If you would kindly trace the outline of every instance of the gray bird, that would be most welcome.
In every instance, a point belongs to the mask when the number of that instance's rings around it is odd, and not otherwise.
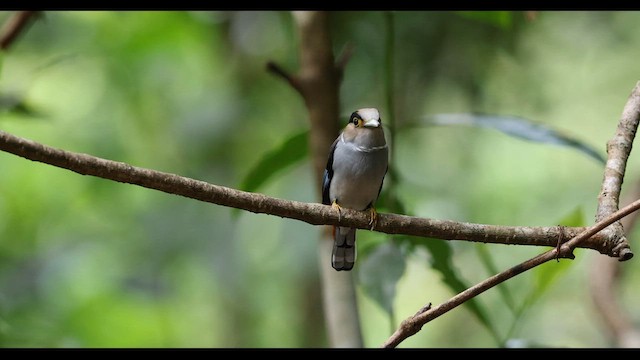
[[[377,220],[377,213],[374,206],[381,190],[388,166],[388,147],[386,143],[379,113],[376,108],[363,108],[352,113],[349,122],[330,148],[328,160],[323,180],[323,204],[331,205],[340,213],[342,207],[363,211],[369,209],[371,216],[370,224],[373,229]],[[352,270],[356,257],[355,237],[356,229],[347,227],[333,226],[334,244],[332,255],[332,267],[337,270]]]

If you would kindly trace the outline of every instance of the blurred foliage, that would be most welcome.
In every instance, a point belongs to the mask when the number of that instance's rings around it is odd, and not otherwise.
[[[354,44],[355,53],[346,67],[340,96],[343,114],[367,105],[380,108],[391,140],[392,166],[378,209],[434,218],[493,224],[538,226],[590,224],[602,177],[602,165],[585,155],[585,148],[602,155],[631,89],[639,79],[640,12],[360,12],[332,12],[331,23],[335,51]],[[218,207],[133,186],[87,177],[0,152],[0,347],[326,347],[318,269],[316,242],[321,228],[299,222]],[[0,81],[0,129],[52,146],[299,201],[320,202],[306,151],[307,116],[303,101],[287,84],[265,71],[266,61],[274,61],[294,72],[298,63],[297,35],[289,12],[51,11],[29,28],[2,58]],[[567,347],[609,347],[589,300],[585,271],[596,252],[576,250],[577,260],[552,262],[516,277],[429,324],[400,347],[490,347],[520,344]],[[401,237],[360,230],[356,275],[365,345],[377,348],[397,325],[427,303],[440,304],[459,291],[547,249]],[[544,146],[506,135],[496,121],[473,127],[419,125],[426,118],[453,113],[491,114],[525,120],[514,134],[548,145],[555,138],[574,140],[568,147]],[[632,155],[624,184],[637,182],[639,169]],[[630,260],[624,282],[630,284],[638,272]],[[627,285],[625,297],[633,298],[635,288]],[[630,307],[631,315],[640,318],[639,309]],[[4,11],[1,22],[12,14]]]
[[[455,14],[460,16],[465,17],[489,24],[508,30],[511,25],[513,20],[513,16],[512,12],[508,11],[460,11]]]
[[[240,184],[239,188],[246,191],[256,191],[264,185],[281,171],[306,159],[307,157],[307,147],[309,131],[304,131],[287,138],[283,143],[270,151],[265,153],[251,169]]]

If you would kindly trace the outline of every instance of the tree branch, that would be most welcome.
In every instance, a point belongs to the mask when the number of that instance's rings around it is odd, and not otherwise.
[[[598,198],[598,207],[596,213],[596,222],[613,213],[618,209],[619,203],[619,198],[626,168],[627,161],[630,154],[640,118],[640,82],[637,82],[628,99],[621,116],[615,135],[607,144],[608,159],[605,168],[603,181],[600,194]],[[629,256],[634,256],[631,252],[629,244],[625,236],[623,228],[620,223],[615,223],[608,231],[613,232],[612,236],[608,237],[605,241],[613,241],[616,243],[605,246],[613,249],[615,254],[618,254],[619,260],[625,260]]]
[[[313,225],[336,225],[354,227],[361,229],[369,229],[369,212],[343,209],[340,216],[331,206],[274,198],[261,194],[242,191],[164,172],[138,167],[85,154],[71,152],[51,147],[4,132],[0,130],[0,150],[32,160],[67,169],[83,175],[89,175],[124,183],[132,184],[197,200],[240,209],[256,213],[268,214],[303,221]],[[477,242],[510,244],[515,245],[556,246],[558,237],[571,238],[586,229],[581,227],[527,227],[488,225],[424,218],[402,215],[379,213],[375,231],[391,234],[399,234],[448,240],[465,240]],[[590,241],[586,241],[579,246],[593,249],[606,254],[613,249],[605,249],[601,244],[614,242],[605,240],[603,236],[595,236]]]
[[[345,69],[347,64],[353,55],[354,47],[351,43],[347,43],[340,54],[336,60],[336,70],[337,68],[339,78],[342,79],[344,74]]]
[[[7,50],[14,42],[17,39],[18,35],[24,31],[31,20],[35,18],[40,13],[37,11],[19,11],[12,15],[5,23],[0,30],[0,50]]]
[[[424,311],[420,311],[415,315],[403,321],[398,329],[382,346],[390,348],[395,347],[407,338],[415,334],[428,322],[438,317],[460,305],[466,301],[503,282],[537,266],[549,261],[560,257],[567,258],[573,258],[572,251],[582,242],[591,237],[603,229],[640,208],[640,199],[602,220],[593,226],[585,230],[560,247],[550,250],[498,274],[493,276],[474,286],[458,294],[446,302],[434,308]]]
[[[277,64],[275,62],[269,61],[266,66],[267,71],[283,79],[289,83],[299,94],[303,95],[304,93],[303,87],[299,79],[295,76],[290,74]]]

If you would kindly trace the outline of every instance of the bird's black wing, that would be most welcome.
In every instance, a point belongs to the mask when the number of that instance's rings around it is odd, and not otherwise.
[[[333,177],[333,162],[335,149],[339,138],[337,138],[330,147],[328,159],[326,168],[324,172],[323,180],[322,197],[322,203],[326,205],[331,205],[331,201],[330,199],[329,192],[331,181]]]
[[[378,198],[381,192],[382,186],[383,188],[384,178],[385,178],[388,171],[388,164],[387,167],[385,171],[385,176],[383,176],[380,186],[378,194]]]

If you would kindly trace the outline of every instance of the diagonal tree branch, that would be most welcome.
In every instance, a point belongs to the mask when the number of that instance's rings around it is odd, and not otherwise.
[[[83,175],[89,175],[124,183],[132,184],[219,205],[236,208],[256,213],[268,214],[303,221],[313,225],[338,225],[369,229],[369,212],[343,209],[340,215],[328,205],[301,202],[270,197],[262,194],[246,192],[164,172],[138,167],[85,154],[71,152],[51,147],[4,132],[0,130],[0,150],[32,160],[67,169]],[[477,242],[510,244],[514,245],[555,246],[559,237],[571,238],[584,231],[584,227],[528,227],[487,225],[380,213],[375,230],[390,234],[400,234],[447,240],[465,240]],[[601,244],[614,244],[600,236],[595,236],[588,241],[584,241],[580,247],[590,248],[612,256],[612,249],[606,249]]]
[[[299,94],[304,94],[304,88],[300,81],[297,77],[290,74],[281,67],[275,62],[269,61],[266,65],[266,70],[271,73],[283,79],[289,83]]]
[[[610,236],[602,242],[614,241],[612,251],[622,261],[630,259],[633,255],[620,225],[619,220],[640,208],[640,199],[618,211],[620,190],[626,167],[626,161],[629,156],[640,118],[640,82],[637,82],[625,106],[615,135],[608,143],[608,159],[605,169],[603,184],[599,199],[595,225],[583,231],[564,244],[515,266],[492,277],[460,293],[441,305],[426,311],[420,311],[415,315],[403,321],[398,329],[383,345],[383,347],[395,347],[405,339],[415,334],[428,322],[453,309],[468,300],[501,283],[534,267],[553,259],[557,259],[561,257],[573,259],[573,250],[611,224],[615,224],[615,230],[605,231]]]
[[[398,329],[383,345],[383,347],[395,347],[407,338],[417,333],[428,322],[438,317],[460,305],[466,301],[503,282],[546,262],[556,259],[560,257],[573,259],[572,251],[582,242],[591,237],[603,229],[640,208],[640,199],[602,220],[593,226],[585,230],[560,247],[550,250],[491,277],[480,283],[458,294],[446,302],[434,308],[429,308],[425,311],[420,311],[415,315],[403,321]]]
[[[37,11],[19,11],[12,15],[5,23],[0,30],[0,50],[7,50],[14,42],[17,38],[27,27],[31,20],[36,18],[40,13]]]

